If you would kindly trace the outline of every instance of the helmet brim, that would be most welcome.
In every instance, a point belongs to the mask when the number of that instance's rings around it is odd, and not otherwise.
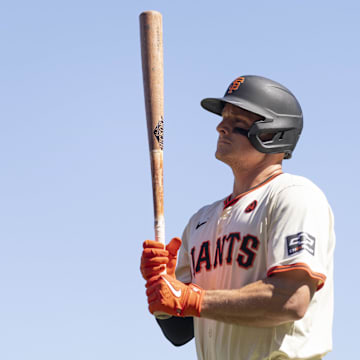
[[[266,118],[271,117],[270,113],[265,109],[258,106],[244,99],[239,98],[234,96],[229,95],[222,98],[206,98],[202,100],[200,104],[204,109],[217,115],[222,116],[222,112],[226,104],[231,104],[258,115],[266,117]]]

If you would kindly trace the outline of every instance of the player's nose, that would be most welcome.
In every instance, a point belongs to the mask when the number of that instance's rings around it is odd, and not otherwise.
[[[219,134],[224,134],[226,135],[230,133],[229,125],[228,125],[224,119],[217,125],[216,130],[217,130]]]

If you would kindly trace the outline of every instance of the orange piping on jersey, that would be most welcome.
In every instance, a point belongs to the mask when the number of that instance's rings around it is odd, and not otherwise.
[[[297,263],[293,264],[273,267],[268,270],[267,275],[268,277],[274,274],[293,270],[303,270],[307,272],[311,278],[313,278],[319,280],[317,287],[317,291],[321,289],[324,285],[326,279],[325,275],[320,273],[314,272],[311,269],[307,264],[303,263]]]
[[[248,194],[257,189],[265,185],[278,176],[284,173],[281,172],[277,174],[275,174],[271,176],[263,182],[257,185],[245,192],[237,196],[233,199],[231,199],[231,196],[233,195],[229,195],[224,201],[224,209],[235,204],[237,202],[243,197]]]

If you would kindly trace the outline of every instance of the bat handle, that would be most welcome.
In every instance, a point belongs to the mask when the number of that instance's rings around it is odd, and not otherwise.
[[[154,223],[155,237],[155,241],[159,242],[165,246],[165,222],[164,215],[162,214],[157,214],[155,217]],[[166,269],[160,274],[162,275],[166,274]]]
[[[154,225],[155,233],[155,240],[165,245],[165,225],[164,216],[162,215],[158,215],[155,219]],[[159,312],[155,312],[154,315],[157,319],[163,320],[168,319],[173,316],[166,313]],[[166,274],[166,270],[165,269],[162,273],[162,274]]]
[[[160,214],[162,215],[157,215],[155,218],[154,224],[155,236],[155,240],[165,245],[165,224],[164,215]]]

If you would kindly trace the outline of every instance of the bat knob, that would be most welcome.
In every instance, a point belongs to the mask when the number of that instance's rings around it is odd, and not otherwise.
[[[157,319],[162,320],[168,319],[172,317],[172,316],[166,313],[159,312],[155,312],[154,315]]]

